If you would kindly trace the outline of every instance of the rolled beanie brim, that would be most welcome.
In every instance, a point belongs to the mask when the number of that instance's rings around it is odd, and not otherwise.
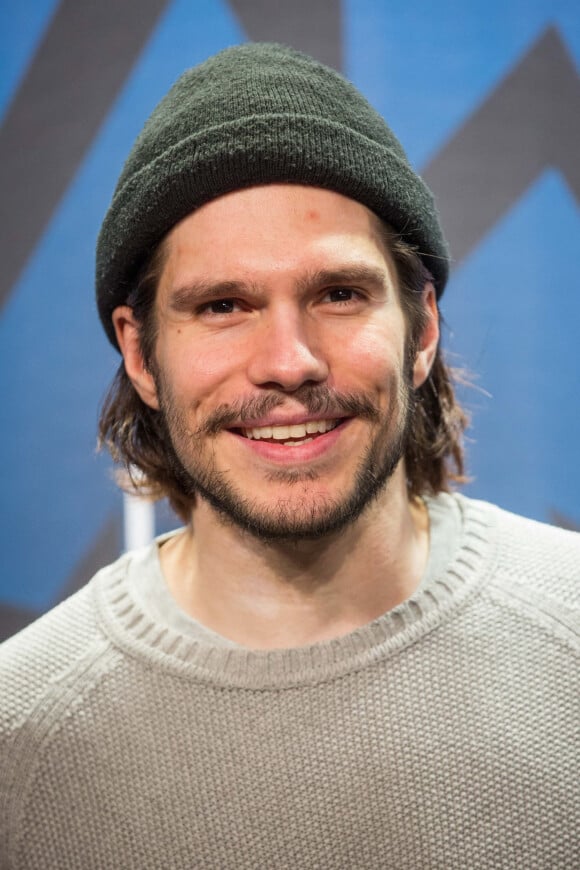
[[[417,250],[433,278],[439,297],[447,281],[449,256],[431,193],[422,180],[410,167],[397,140],[379,141],[344,123],[317,115],[282,112],[247,115],[197,130],[172,142],[166,130],[161,131],[159,142],[150,159],[135,165],[130,156],[104,221],[97,244],[96,284],[99,314],[110,341],[118,348],[112,320],[113,309],[125,303],[145,262],[172,227],[201,205],[229,192],[261,184],[278,183],[303,184],[333,190],[362,203],[390,225]]]

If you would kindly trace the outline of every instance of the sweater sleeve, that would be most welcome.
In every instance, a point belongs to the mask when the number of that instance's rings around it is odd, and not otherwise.
[[[95,620],[92,589],[90,584],[0,645],[0,867],[4,870],[11,867],[11,838],[14,833],[15,811],[28,757],[34,744],[35,731],[43,719],[55,687],[60,685],[85,656],[94,656],[95,647],[103,644],[103,639]]]

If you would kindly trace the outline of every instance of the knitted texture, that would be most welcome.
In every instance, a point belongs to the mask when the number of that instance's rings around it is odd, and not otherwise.
[[[295,650],[260,652],[204,646],[166,626],[152,623],[131,594],[134,579],[160,570],[155,547],[129,554],[97,575],[80,593],[0,648],[0,866],[6,870],[62,870],[103,868],[237,870],[261,868],[366,868],[488,868],[514,870],[577,868],[578,794],[577,693],[579,536],[510,515],[490,506],[457,497],[464,517],[460,546],[446,570],[399,607],[342,639]]]
[[[217,196],[252,185],[277,182],[301,183],[334,190],[364,204],[396,229],[403,237],[418,249],[441,294],[448,276],[448,253],[430,191],[409,164],[402,147],[385,122],[357,90],[338,73],[299,52],[273,44],[248,44],[227,49],[183,74],[149,118],[128,157],[98,239],[96,283],[99,314],[110,341],[117,347],[111,316],[113,309],[126,301],[141,268],[166,233],[191,211]]]

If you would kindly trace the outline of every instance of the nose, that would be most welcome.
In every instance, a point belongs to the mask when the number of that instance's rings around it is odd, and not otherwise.
[[[315,333],[315,325],[305,323],[305,317],[299,312],[285,308],[264,318],[259,331],[255,336],[255,345],[251,350],[248,374],[253,384],[264,387],[271,387],[290,392],[309,382],[322,383],[328,376],[328,365],[320,347],[320,343]]]

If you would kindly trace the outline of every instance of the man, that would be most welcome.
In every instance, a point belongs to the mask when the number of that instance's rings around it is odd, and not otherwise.
[[[82,591],[6,644],[2,654],[1,844],[6,868],[270,868],[577,867],[572,819],[577,800],[573,734],[575,624],[572,604],[580,557],[578,538],[449,492],[462,473],[461,434],[464,424],[439,347],[437,300],[447,280],[447,251],[430,195],[385,123],[354,88],[337,74],[299,53],[273,45],[248,45],[227,50],[185,74],[152,114],[128,159],[98,240],[97,293],[101,320],[124,361],[103,410],[100,436],[141,487],[155,497],[167,494],[186,526],[104,569]]]

